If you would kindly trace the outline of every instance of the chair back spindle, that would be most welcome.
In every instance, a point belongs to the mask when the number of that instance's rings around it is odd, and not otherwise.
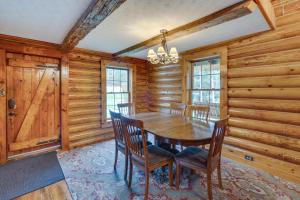
[[[188,108],[188,117],[191,119],[201,120],[207,122],[208,122],[208,118],[210,109],[210,107],[205,105],[189,105]]]
[[[146,162],[147,162],[147,146],[146,137],[143,124],[143,121],[139,120],[132,119],[125,117],[121,116],[122,124],[125,136],[128,146],[130,152],[135,158],[140,159]],[[142,143],[141,140],[141,135],[142,137]]]
[[[134,114],[134,107],[132,103],[123,103],[121,104],[117,104],[119,112],[123,115],[127,115],[128,116]]]
[[[212,165],[211,166],[213,169],[218,163],[221,157],[221,152],[225,134],[227,129],[227,119],[226,119],[215,122],[215,123],[209,150],[208,159],[208,163]]]
[[[125,139],[122,125],[121,118],[121,114],[119,113],[115,113],[117,112],[110,111],[111,118],[114,132],[116,142],[125,145]]]
[[[170,114],[175,115],[185,116],[185,112],[186,112],[187,105],[183,103],[171,103],[170,106]]]

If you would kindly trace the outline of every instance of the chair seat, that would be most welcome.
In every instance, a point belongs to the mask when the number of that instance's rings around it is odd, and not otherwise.
[[[159,163],[173,159],[174,155],[171,153],[165,150],[154,145],[149,145],[148,148],[148,154],[149,164],[153,165],[154,164]],[[137,158],[136,157],[134,154],[132,158],[134,159],[134,160],[142,165],[146,164],[141,160]]]
[[[209,154],[208,150],[196,147],[187,147],[187,148],[180,152],[181,153],[176,154],[175,158],[176,162],[184,162],[190,165],[192,165],[196,167],[206,167],[207,165],[208,154]]]
[[[173,154],[159,147],[154,145],[150,145],[149,147],[148,145],[148,154],[150,163],[157,163],[172,159],[173,159]]]
[[[159,143],[157,146],[173,154],[174,155],[178,154],[179,152],[179,150],[172,148],[170,143],[160,142]]]

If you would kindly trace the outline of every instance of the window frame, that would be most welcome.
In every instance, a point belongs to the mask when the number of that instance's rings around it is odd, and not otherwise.
[[[220,64],[221,59],[219,56],[215,56],[213,57],[205,58],[191,61],[190,79],[191,83],[190,81],[191,88],[190,86],[191,93],[190,96],[192,106],[193,104],[193,94],[194,92],[198,92],[200,93],[203,91],[209,91],[208,102],[200,102],[201,106],[202,105],[201,103],[210,105],[210,107],[213,107],[214,105],[218,105],[218,107],[220,107],[220,103],[221,83],[221,62]],[[200,75],[195,75],[195,70],[194,72],[195,67],[194,64],[199,62],[208,62],[209,64],[209,73],[207,74],[202,74],[202,64],[200,67]],[[219,75],[220,81],[220,85],[218,89],[216,88],[212,88],[212,76],[214,75]],[[211,63],[213,59],[218,59],[219,61],[219,73],[212,73],[212,63]],[[217,103],[212,102],[211,100],[211,96],[213,91],[215,91],[219,92],[219,102]],[[202,82],[204,76],[209,76],[209,88],[202,88],[203,85]],[[194,83],[195,77],[201,77],[200,82],[200,88],[196,88],[194,87],[195,85]],[[219,116],[217,117],[220,117],[220,113]]]
[[[219,56],[220,62],[220,102],[219,106],[220,110],[219,109],[220,115],[220,119],[223,119],[228,118],[227,113],[228,113],[227,94],[227,57],[228,51],[226,46],[222,47],[220,47],[208,49],[196,52],[194,52],[191,54],[186,54],[182,56],[182,60],[184,76],[182,81],[183,89],[182,101],[188,105],[192,105],[192,85],[191,81],[192,77],[191,78],[192,63],[196,61],[214,58]]]
[[[124,67],[114,66],[108,65],[106,68],[106,75],[108,69],[126,71],[127,75],[127,92],[121,92],[123,91],[118,92],[112,91],[114,92],[107,92],[107,90],[105,94],[106,96],[106,100],[107,102],[107,95],[112,94],[114,95],[114,105],[115,103],[115,95],[117,94],[121,94],[121,102],[123,98],[123,94],[128,94],[128,102],[125,103],[131,103],[131,89],[130,85],[131,81],[130,76],[130,69]],[[109,119],[106,112],[106,118],[108,122],[110,119],[110,117]],[[107,105],[108,103],[106,102],[106,110],[107,112],[107,107],[111,105]],[[126,81],[120,81],[120,85],[122,88],[121,83]],[[115,81],[114,77],[111,81],[115,82]],[[108,80],[109,81],[110,80],[106,79],[106,85]],[[115,86],[116,85],[113,85],[113,89]],[[107,84],[106,87],[107,89]],[[115,104],[114,106],[116,106]]]
[[[128,89],[129,95],[129,102],[134,104],[135,106],[135,95],[136,69],[136,65],[134,64],[127,63],[110,60],[102,60],[101,63],[101,96],[102,94],[101,103],[101,107],[102,115],[101,120],[103,129],[104,128],[111,127],[112,125],[111,120],[107,118],[107,105],[106,98],[107,100],[106,83],[106,69],[109,68],[114,68],[127,69],[129,72],[129,80],[129,91]]]

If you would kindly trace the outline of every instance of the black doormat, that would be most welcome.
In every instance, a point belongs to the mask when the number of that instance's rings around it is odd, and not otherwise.
[[[51,152],[46,154],[20,160],[14,161],[10,163],[0,166],[0,200],[9,200],[25,194],[47,186],[57,182],[64,179],[64,175],[61,168],[56,155],[56,152]]]

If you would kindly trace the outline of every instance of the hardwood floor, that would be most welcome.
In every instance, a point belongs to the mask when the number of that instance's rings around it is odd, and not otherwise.
[[[72,198],[68,189],[66,182],[64,180],[51,185],[50,185],[46,187],[27,194],[20,197],[15,200],[72,200]]]

